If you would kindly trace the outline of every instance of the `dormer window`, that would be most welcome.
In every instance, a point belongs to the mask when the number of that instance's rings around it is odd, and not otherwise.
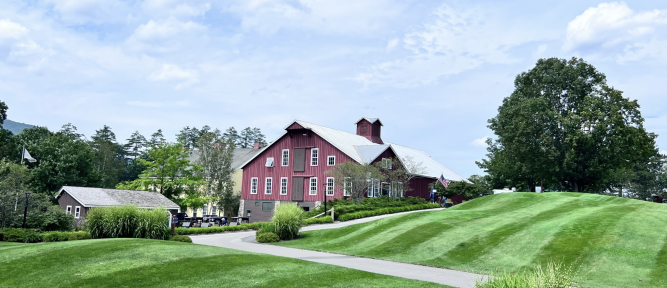
[[[274,158],[272,157],[268,157],[266,160],[266,165],[264,166],[269,167],[274,167]]]
[[[392,160],[389,158],[382,158],[382,168],[387,169],[392,169]]]

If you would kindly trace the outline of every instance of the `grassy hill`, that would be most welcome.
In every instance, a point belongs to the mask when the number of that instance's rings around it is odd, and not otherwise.
[[[437,284],[371,273],[330,265],[274,256],[250,253],[236,250],[169,241],[138,239],[103,239],[34,244],[0,243],[0,287],[402,287],[445,287]]]
[[[667,205],[614,197],[575,193],[507,193],[483,197],[442,211],[414,213],[336,229],[303,232],[304,238],[280,243],[276,245],[324,251],[484,273],[491,273],[495,271],[516,271],[545,264],[551,260],[570,265],[577,271],[576,284],[589,287],[667,287]]]

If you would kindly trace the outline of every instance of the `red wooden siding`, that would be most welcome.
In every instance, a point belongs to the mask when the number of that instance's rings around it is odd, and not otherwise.
[[[283,136],[267,149],[250,162],[243,168],[242,199],[253,199],[286,201],[291,200],[292,186],[292,177],[305,177],[304,182],[304,201],[322,201],[324,196],[324,188],[322,184],[326,182],[326,177],[332,177],[324,172],[330,170],[333,166],[327,166],[327,156],[336,156],[336,163],[340,163],[353,161],[351,158],[320,137],[308,130],[295,130]],[[305,171],[301,172],[293,172],[294,148],[306,148],[306,156]],[[309,195],[309,185],[310,177],[318,177],[317,195]],[[319,148],[318,166],[310,166],[311,152],[312,148]],[[282,162],[281,156],[283,149],[290,149],[290,161],[288,166],[281,166]],[[265,194],[265,177],[273,177],[273,185],[272,194],[269,195]],[[287,195],[280,195],[280,177],[288,177]],[[258,177],[258,189],[257,194],[250,194],[250,182],[252,177]],[[342,187],[335,186],[333,198],[342,198],[343,194]],[[274,157],[274,167],[265,167],[267,157]],[[306,136],[302,135],[307,131]]]

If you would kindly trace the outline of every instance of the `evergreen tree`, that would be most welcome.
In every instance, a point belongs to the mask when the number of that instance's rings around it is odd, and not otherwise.
[[[152,147],[155,146],[159,146],[167,143],[163,135],[163,133],[161,129],[158,129],[156,132],[151,135],[151,139],[148,142],[148,146]]]
[[[96,169],[101,177],[101,186],[105,188],[113,188],[120,181],[119,177],[124,170],[125,166],[124,155],[124,151],[122,146],[116,142],[116,137],[109,126],[104,125],[102,129],[96,131],[96,132],[91,138],[90,145],[95,153],[94,165]]]

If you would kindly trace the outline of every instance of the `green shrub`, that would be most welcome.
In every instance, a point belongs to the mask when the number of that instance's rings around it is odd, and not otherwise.
[[[205,234],[220,233],[228,231],[256,230],[260,230],[262,223],[270,223],[268,222],[253,222],[255,223],[237,225],[235,226],[209,227],[211,228],[184,228],[180,227],[175,229],[176,235],[192,235]]]
[[[168,223],[170,216],[166,209],[162,208],[150,209],[152,210],[136,208],[136,206],[126,205],[127,206],[103,207],[96,207],[89,210],[86,219],[90,234],[94,238],[144,238],[165,240],[169,238],[169,230]]]
[[[325,216],[325,217],[306,219],[304,221],[304,225],[317,224],[333,223],[334,221],[332,217],[330,216]]]
[[[329,202],[327,208],[329,209],[334,206],[334,218],[337,219],[342,215],[363,211],[378,210],[376,209],[395,207],[403,207],[416,205],[429,204],[425,199],[416,197],[409,197],[393,199],[387,196],[380,196],[382,197],[364,198],[359,205],[350,200],[340,199],[336,199]],[[304,213],[304,218],[310,218],[325,211],[323,206],[319,206],[311,211]]]
[[[392,207],[361,211],[342,215],[337,219],[340,221],[347,221],[362,218],[375,216],[379,215],[396,213],[408,211],[428,209],[434,208],[438,208],[440,204],[419,204],[415,205],[406,206],[398,207]]]
[[[54,242],[65,241],[69,240],[69,237],[71,233],[67,232],[54,231],[52,232],[44,233],[43,236],[43,241],[46,242]]]
[[[92,237],[90,233],[86,231],[79,231],[77,232],[71,232],[68,239],[69,241],[80,240],[92,239]]]
[[[41,242],[43,239],[42,234],[38,230],[34,229],[11,228],[5,229],[0,230],[0,240],[9,242],[13,242],[34,243]]]
[[[256,238],[257,242],[262,243],[267,243],[276,242],[280,241],[280,237],[276,234],[272,232],[267,232],[257,235]]]
[[[575,285],[572,280],[574,275],[571,266],[567,267],[564,266],[560,263],[549,262],[545,268],[538,266],[534,271],[530,272],[523,271],[516,273],[509,273],[505,272],[500,275],[492,275],[485,281],[477,281],[475,288],[503,288],[507,287],[520,288],[565,288],[574,287]]]
[[[298,235],[299,231],[303,224],[302,216],[304,212],[302,208],[296,205],[296,203],[289,204],[282,204],[278,206],[270,222],[275,225],[275,230],[277,235],[283,240],[287,240],[292,239]]]
[[[188,243],[192,243],[192,241],[190,237],[185,235],[177,235],[170,238],[169,241],[174,241]]]

